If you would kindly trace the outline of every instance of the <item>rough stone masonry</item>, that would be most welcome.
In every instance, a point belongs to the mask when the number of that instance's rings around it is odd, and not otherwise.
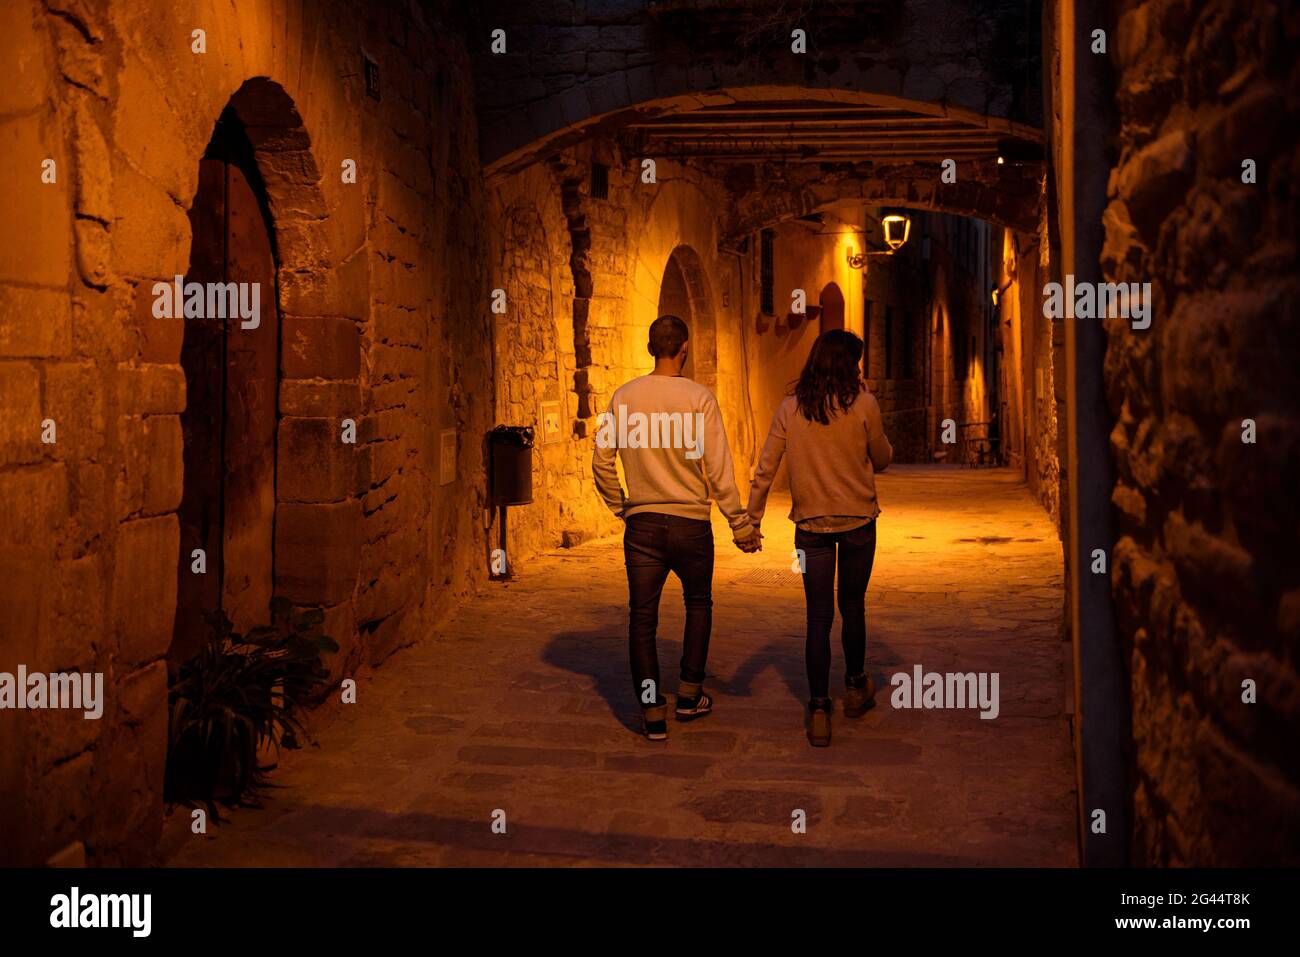
[[[481,474],[480,436],[492,418],[488,321],[477,305],[486,298],[485,213],[466,51],[445,5],[257,2],[220,7],[69,2],[53,8],[23,0],[0,12],[0,60],[14,68],[0,95],[0,127],[13,168],[39,170],[52,159],[55,181],[35,187],[18,175],[0,185],[8,226],[0,277],[0,607],[5,660],[105,675],[104,720],[67,722],[51,710],[0,723],[0,840],[5,859],[37,863],[74,841],[99,865],[148,861],[159,841],[167,728],[167,664],[176,596],[185,376],[179,364],[184,322],[154,319],[152,286],[186,271],[198,164],[223,109],[234,108],[254,139],[275,226],[282,356],[276,522],[276,591],[301,605],[321,607],[342,649],[332,662],[335,678],[381,658],[418,635],[479,576],[481,485],[438,485],[440,431],[455,430],[458,474]],[[366,94],[357,43],[384,64],[379,100]],[[356,451],[336,441],[344,416],[358,423]],[[56,421],[57,443],[43,444],[29,422]],[[356,162],[355,184],[339,175],[344,159]],[[205,53],[194,52],[194,30],[205,32]]]
[[[1108,397],[1116,420],[1111,439],[1118,475],[1112,498],[1119,520],[1113,575],[1116,609],[1131,668],[1136,859],[1151,864],[1236,865],[1293,859],[1300,842],[1300,769],[1295,742],[1300,715],[1297,650],[1300,645],[1300,566],[1295,553],[1299,520],[1300,404],[1294,382],[1300,294],[1295,231],[1300,153],[1296,146],[1295,15],[1283,5],[1222,1],[1202,4],[1148,1],[1122,3],[1115,32],[1120,154],[1111,178],[1103,265],[1111,281],[1151,281],[1155,289],[1154,324],[1142,333],[1120,319],[1109,322]],[[1258,682],[1256,702],[1244,701],[1243,681]],[[1258,430],[1249,443],[1246,419]]]

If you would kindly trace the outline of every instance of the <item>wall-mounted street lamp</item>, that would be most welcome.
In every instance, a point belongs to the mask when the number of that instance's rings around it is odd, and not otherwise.
[[[881,223],[887,248],[882,250],[867,250],[858,254],[850,247],[847,251],[847,262],[852,269],[863,269],[869,256],[884,255],[892,255],[906,243],[910,235],[910,219],[906,216],[898,214],[890,214],[882,218]]]
[[[885,241],[891,252],[895,251],[905,244],[910,234],[910,218],[897,214],[886,215],[882,220],[885,236]]]

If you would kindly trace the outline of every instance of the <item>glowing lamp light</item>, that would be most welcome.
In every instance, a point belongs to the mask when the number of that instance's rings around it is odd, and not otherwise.
[[[850,245],[846,251],[846,258],[849,266],[854,269],[862,269],[866,267],[869,256],[891,256],[907,242],[910,234],[910,218],[899,214],[888,214],[881,219],[886,249],[857,252]]]
[[[881,221],[884,231],[885,242],[891,251],[896,251],[906,243],[910,233],[910,218],[896,214],[886,215]]]

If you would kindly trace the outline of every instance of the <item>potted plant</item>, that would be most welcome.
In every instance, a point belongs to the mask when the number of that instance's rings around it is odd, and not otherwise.
[[[239,634],[221,611],[207,618],[213,632],[198,655],[181,666],[169,692],[169,743],[165,787],[168,800],[206,803],[215,814],[214,801],[237,806],[255,798],[274,765],[260,764],[258,754],[266,748],[297,747],[297,736],[303,732],[298,713],[328,684],[328,672],[320,660],[324,651],[338,651],[338,644],[323,632],[324,613],[317,608],[295,612],[287,599],[277,598],[271,601],[271,623]]]

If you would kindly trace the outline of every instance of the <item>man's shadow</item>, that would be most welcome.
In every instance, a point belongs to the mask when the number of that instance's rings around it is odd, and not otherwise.
[[[580,632],[562,632],[554,635],[543,652],[543,658],[547,663],[573,673],[591,677],[595,682],[597,694],[605,700],[611,712],[624,727],[639,735],[642,730],[640,709],[634,692],[629,663],[628,639],[626,633],[612,634],[606,629]],[[672,675],[676,675],[682,647],[681,641],[659,637],[657,642],[661,669],[661,680],[665,685],[659,694],[676,689]]]

